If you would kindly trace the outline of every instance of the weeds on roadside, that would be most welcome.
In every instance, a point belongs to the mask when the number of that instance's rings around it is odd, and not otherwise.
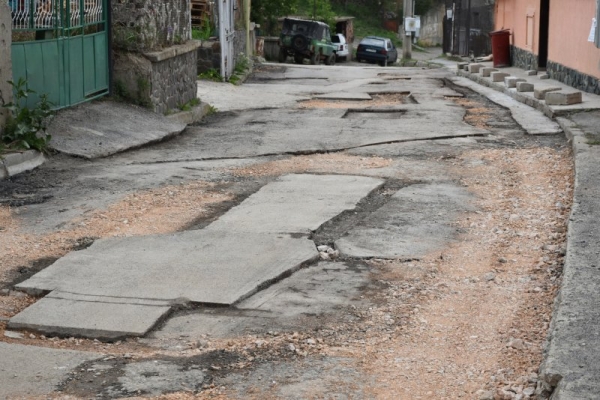
[[[223,80],[222,76],[221,76],[219,71],[216,69],[212,68],[198,75],[198,79],[207,80],[218,82],[222,82]]]
[[[47,146],[52,136],[46,133],[46,126],[47,118],[55,113],[51,108],[52,104],[48,99],[48,95],[44,94],[39,96],[39,100],[34,107],[30,108],[25,105],[28,97],[36,92],[27,88],[27,83],[25,79],[21,77],[16,83],[12,81],[7,82],[12,86],[14,95],[14,102],[3,103],[1,107],[9,111],[9,113],[4,131],[2,132],[0,151],[11,150],[9,149],[22,150],[34,149],[43,152],[47,151]]]

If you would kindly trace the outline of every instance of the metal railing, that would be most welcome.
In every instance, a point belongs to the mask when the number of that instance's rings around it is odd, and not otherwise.
[[[103,0],[7,0],[11,10],[12,20],[12,30],[17,31],[46,30],[62,31],[83,28],[105,22],[105,11],[103,8]]]

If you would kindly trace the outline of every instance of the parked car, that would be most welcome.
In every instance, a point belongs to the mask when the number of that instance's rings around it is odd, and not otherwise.
[[[398,53],[396,48],[390,39],[381,37],[372,36],[368,36],[361,40],[357,48],[356,59],[358,62],[365,61],[373,63],[379,63],[382,67],[396,62],[398,57]]]
[[[348,57],[349,53],[349,49],[348,44],[344,35],[340,33],[337,33],[332,35],[331,39],[333,44],[337,46],[336,56],[337,60],[342,60],[346,61]]]
[[[305,58],[308,58],[313,65],[318,63],[323,59],[327,65],[331,65],[335,63],[337,46],[331,42],[331,36],[329,26],[322,22],[290,18],[285,18],[284,20],[279,42],[280,49],[279,56],[279,62],[285,62],[288,56],[293,56],[295,63],[302,63]]]

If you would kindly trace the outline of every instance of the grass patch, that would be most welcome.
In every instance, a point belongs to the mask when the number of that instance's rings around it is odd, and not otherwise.
[[[586,143],[589,145],[600,145],[600,135],[596,134],[589,133],[585,133]]]
[[[198,79],[203,80],[207,80],[217,82],[222,82],[223,78],[218,70],[214,68],[213,68],[201,73],[198,75]]]

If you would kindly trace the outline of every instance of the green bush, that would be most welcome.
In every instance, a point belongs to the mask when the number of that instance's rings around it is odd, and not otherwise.
[[[27,88],[26,79],[20,78],[16,83],[9,81],[8,83],[13,87],[14,97],[14,101],[9,103],[3,103],[1,106],[9,111],[7,122],[1,138],[2,147],[9,149],[15,149],[22,150],[33,149],[44,152],[47,150],[47,145],[51,138],[50,134],[46,134],[46,119],[54,113],[51,108],[52,104],[48,99],[47,95],[43,94],[39,96],[39,100],[33,108],[25,106],[28,96],[37,92]]]

